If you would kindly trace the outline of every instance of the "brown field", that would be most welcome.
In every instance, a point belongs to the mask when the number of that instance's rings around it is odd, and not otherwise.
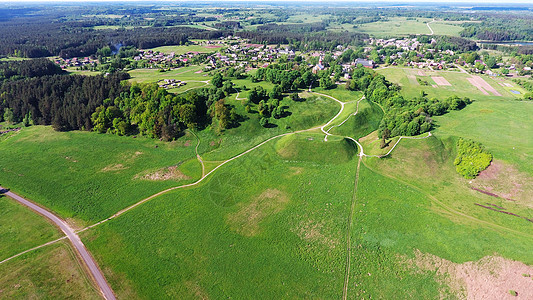
[[[478,76],[472,76],[471,78],[467,78],[468,81],[474,86],[480,90],[483,94],[488,95],[490,91],[494,96],[502,96],[500,93],[491,86],[485,80]]]
[[[422,70],[418,70],[418,75],[421,76],[426,76],[426,73]]]
[[[444,77],[438,76],[432,76],[431,78],[434,80],[437,85],[442,86],[451,86],[451,85]]]
[[[415,251],[416,258],[414,263],[423,270],[428,270],[436,272],[437,276],[457,294],[461,298],[480,300],[521,299],[532,299],[533,295],[533,286],[531,279],[533,268],[523,263],[495,256],[487,256],[477,261],[472,261],[459,264],[452,262],[430,254],[424,254],[419,251]],[[511,296],[510,290],[516,291],[518,296]]]

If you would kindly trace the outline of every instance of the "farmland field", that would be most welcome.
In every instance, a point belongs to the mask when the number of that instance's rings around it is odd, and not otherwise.
[[[467,79],[473,76],[469,74],[451,71],[434,71],[424,70],[424,76],[419,76],[419,69],[410,68],[390,67],[377,70],[379,73],[384,75],[389,80],[402,86],[402,93],[408,97],[414,97],[419,95],[420,91],[424,91],[430,97],[444,98],[455,95],[462,97],[468,97],[475,100],[480,99],[495,100],[502,97],[496,96],[493,94],[486,95],[468,81]],[[505,98],[512,99],[516,99],[521,98],[526,91],[519,86],[508,79],[500,77],[479,76],[482,78]],[[442,86],[432,87],[438,84],[432,80],[432,76],[442,77],[450,83],[450,86]],[[410,79],[409,76],[427,81],[430,85],[426,86],[422,86],[415,80]],[[522,94],[514,94],[509,91],[513,89],[518,91]],[[508,83],[511,86],[507,86],[502,83]]]
[[[168,54],[172,52],[176,53],[175,54],[175,55],[179,55],[184,54],[190,52],[196,52],[207,53],[216,52],[221,49],[221,48],[217,46],[197,45],[177,45],[175,46],[163,46],[144,50],[151,50],[155,52],[160,52]]]
[[[11,260],[0,265],[0,299],[7,299],[102,299],[99,292],[92,284],[91,280],[87,276],[84,269],[77,260],[76,256],[70,247],[67,242],[61,241],[59,243],[47,246]]]
[[[210,76],[202,71],[204,66],[190,66],[188,67],[184,67],[164,72],[160,72],[159,69],[138,69],[132,70],[128,72],[131,76],[130,81],[142,83],[147,82],[156,82],[165,79],[176,79],[184,81],[203,81],[210,80]]]

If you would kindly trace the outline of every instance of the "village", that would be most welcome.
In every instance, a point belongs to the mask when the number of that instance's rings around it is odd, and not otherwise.
[[[306,61],[315,74],[328,68],[331,60],[335,61],[349,49],[355,50],[355,47],[344,47],[339,45],[334,51],[299,51],[292,49],[287,45],[276,45],[254,44],[249,40],[234,36],[229,36],[214,40],[191,41],[191,46],[200,47],[204,51],[190,51],[179,54],[173,51],[166,53],[150,49],[139,49],[134,56],[125,60],[131,62],[126,65],[128,69],[146,68],[164,70],[192,65],[204,64],[204,72],[231,67],[247,71],[258,68],[264,68],[273,62],[294,60],[297,56]],[[531,66],[518,66],[512,62],[499,61],[495,64],[490,66],[480,57],[469,63],[466,60],[464,55],[460,55],[449,49],[445,50],[435,49],[436,40],[432,37],[425,42],[421,42],[419,37],[380,39],[372,38],[366,40],[367,45],[360,48],[357,57],[348,62],[341,62],[344,79],[349,79],[349,72],[359,65],[369,68],[392,66],[400,66],[432,70],[456,70],[460,66],[472,73],[485,74],[492,76],[518,76],[514,74],[531,74]],[[64,69],[73,68],[80,70],[96,70],[98,65],[102,68],[100,60],[94,57],[84,57],[67,59],[58,58],[53,61]],[[159,82],[161,87],[169,88],[178,87],[186,83],[172,80],[166,82]],[[329,55],[329,60],[324,62]]]

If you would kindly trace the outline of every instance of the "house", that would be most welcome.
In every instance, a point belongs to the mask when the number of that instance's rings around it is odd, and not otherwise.
[[[360,64],[364,66],[362,67],[369,68],[373,69],[375,65],[373,61],[372,60],[368,60],[359,58],[355,60],[355,64],[357,65]]]

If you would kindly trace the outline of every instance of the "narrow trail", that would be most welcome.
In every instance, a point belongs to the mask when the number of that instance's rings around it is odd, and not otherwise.
[[[351,263],[351,233],[352,229],[353,217],[356,202],[359,177],[360,166],[363,156],[359,156],[357,166],[355,179],[353,196],[350,209],[348,220],[346,236],[346,257],[344,281],[343,288],[343,300],[346,300],[348,295],[348,289],[350,273]]]
[[[197,159],[200,163],[202,167],[202,177],[206,176],[205,175],[205,167],[204,162],[202,158],[199,154],[198,152],[198,148],[200,144],[201,141],[199,137],[191,130],[187,130],[196,137],[197,141],[197,144],[195,148],[195,151]]]
[[[32,251],[55,243],[65,239],[67,238],[67,236],[63,236],[63,237],[57,239],[46,243],[35,247],[24,251],[22,252],[0,261],[0,264],[4,263],[13,259],[17,257]]]
[[[235,97],[235,100],[242,101],[242,100],[246,100],[248,98],[239,98],[240,95],[240,91],[236,90],[238,89],[233,88],[237,93]]]
[[[426,24],[430,31],[431,32],[430,35],[434,35],[434,31],[433,30],[430,26],[430,24],[436,21],[434,18],[431,22],[426,23]]]
[[[189,81],[183,81],[187,83],[188,82],[200,82],[204,83],[204,85],[196,87],[192,87],[187,89],[183,91],[178,92],[177,94],[182,94],[191,90],[196,89],[202,88],[207,86],[208,84],[209,86],[209,80],[205,81],[187,80]]]
[[[340,124],[331,126],[329,129],[325,130],[323,129],[326,127],[321,128],[322,131],[326,134],[325,139],[326,142],[327,140],[328,135],[334,135],[329,133],[333,128],[342,126],[345,122],[349,120],[351,116],[356,116],[359,111],[359,103],[366,98],[365,97],[364,95],[363,95],[360,100],[357,101],[356,107],[356,111],[352,114],[351,114],[343,121]],[[353,102],[347,102],[343,104],[351,103]],[[341,107],[344,108],[344,105]],[[341,111],[342,113],[342,110]]]
[[[327,137],[330,135],[333,135],[328,132],[328,131],[324,130],[324,128],[331,124],[337,117],[341,115],[344,110],[345,105],[346,103],[339,100],[331,96],[324,94],[310,91],[312,90],[310,89],[309,88],[309,92],[332,99],[337,102],[341,105],[341,108],[337,114],[328,122],[322,126],[321,125],[320,130],[326,134],[325,139],[323,140],[327,141]]]

